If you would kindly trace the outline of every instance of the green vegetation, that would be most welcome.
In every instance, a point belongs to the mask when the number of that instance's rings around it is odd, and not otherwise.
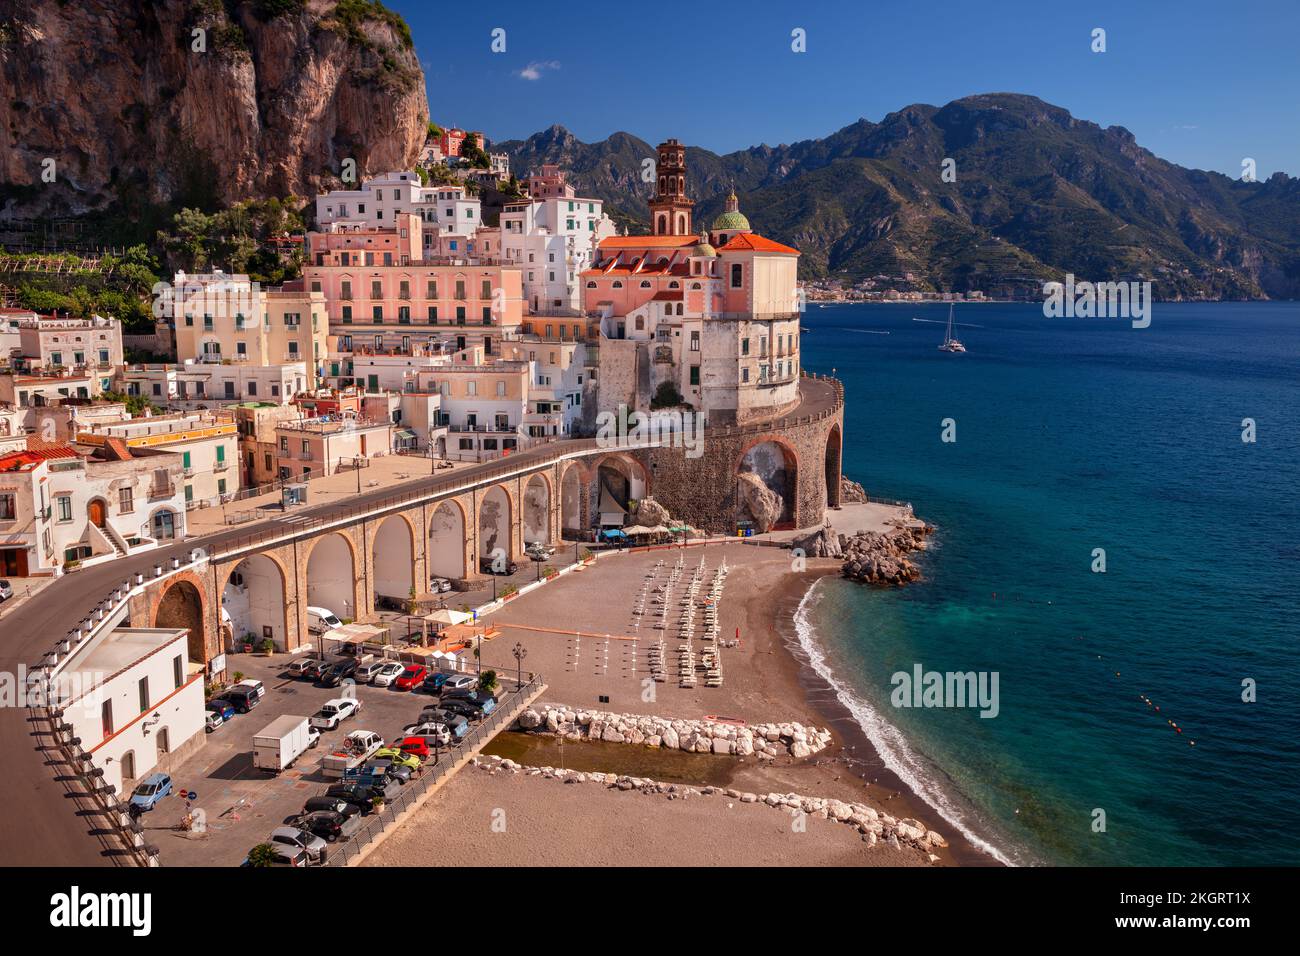
[[[264,842],[254,846],[248,853],[248,862],[251,867],[269,867],[273,865],[276,858],[276,852],[272,844]]]
[[[651,402],[651,409],[674,407],[683,404],[684,400],[674,381],[669,380],[661,383],[654,395]]]
[[[156,413],[161,412],[161,408],[150,401],[147,397],[138,395],[132,396],[121,392],[111,391],[104,391],[100,397],[104,400],[110,402],[120,402],[124,404],[129,414],[133,417],[141,417],[146,410]]]
[[[302,12],[306,6],[306,0],[254,0],[252,7],[254,14],[263,21],[270,21],[280,16]]]
[[[96,314],[115,317],[122,321],[127,332],[153,332],[153,319],[149,297],[154,284],[159,281],[160,262],[142,244],[128,248],[122,256],[91,257],[68,253],[57,255],[34,253],[13,254],[0,252],[0,267],[6,271],[6,284],[13,288],[19,305],[43,313],[61,312],[80,317]],[[49,264],[59,261],[65,271],[57,272],[48,271]],[[24,271],[24,266],[43,266],[43,271]]]
[[[472,167],[486,169],[490,168],[490,159],[486,152],[481,148],[478,137],[473,133],[468,133],[460,146],[460,157]]]
[[[403,48],[408,50],[413,49],[414,45],[410,29],[401,15],[389,9],[379,0],[339,0],[331,15],[332,20],[338,25],[342,33],[352,42],[369,49],[375,46],[363,30],[363,25],[368,21],[373,21],[388,25],[397,36]]]
[[[247,273],[252,279],[267,285],[277,285],[301,275],[302,253],[298,249],[285,256],[265,243],[273,237],[304,230],[303,218],[296,210],[300,202],[295,196],[286,199],[250,200],[210,214],[195,208],[183,208],[173,216],[171,229],[158,232],[157,241],[166,254],[169,264],[175,268],[198,272],[217,267],[236,273]]]
[[[479,679],[479,688],[488,694],[493,693],[500,687],[497,671],[489,669],[482,672]]]
[[[430,120],[427,124],[427,139],[440,139],[442,136],[444,131],[438,124]]]

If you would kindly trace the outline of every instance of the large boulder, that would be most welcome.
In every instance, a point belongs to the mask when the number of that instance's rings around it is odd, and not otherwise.
[[[864,488],[860,483],[853,481],[842,475],[840,485],[840,503],[864,503],[869,500],[868,495]]]
[[[752,472],[744,472],[737,477],[738,495],[738,520],[752,520],[755,531],[762,534],[768,531],[781,519],[784,508],[783,498],[764,483],[760,476]]]
[[[843,558],[844,554],[840,541],[840,536],[828,527],[823,527],[792,541],[792,548],[801,551],[805,557],[823,558]]]
[[[667,509],[651,497],[640,499],[633,521],[634,524],[650,527],[660,525],[671,526],[671,517]]]
[[[519,724],[522,729],[531,730],[538,728],[542,723],[543,718],[539,712],[531,708],[524,711],[519,718]]]

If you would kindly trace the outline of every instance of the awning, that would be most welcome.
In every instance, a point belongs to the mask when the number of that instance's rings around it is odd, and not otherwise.
[[[434,623],[450,625],[459,624],[473,619],[473,615],[468,613],[449,609],[438,609],[424,616],[424,620]]]
[[[614,529],[606,529],[600,533],[606,538],[610,539],[623,538],[627,536],[622,530]]]
[[[407,428],[396,429],[394,434],[396,438],[400,440],[413,441],[417,440],[418,436],[414,430]]]

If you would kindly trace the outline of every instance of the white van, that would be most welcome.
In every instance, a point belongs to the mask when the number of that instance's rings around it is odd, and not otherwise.
[[[308,606],[307,611],[308,629],[309,633],[319,634],[342,627],[342,621],[331,611],[325,607]]]

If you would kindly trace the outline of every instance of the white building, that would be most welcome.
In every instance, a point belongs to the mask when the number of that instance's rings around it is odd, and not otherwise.
[[[203,744],[205,735],[204,666],[188,659],[188,629],[119,627],[91,639],[65,662],[55,678],[54,688],[63,704],[64,718],[108,783],[125,799],[137,781],[155,771],[170,771]]]
[[[96,457],[84,458],[69,446],[29,442],[30,448],[0,457],[0,576],[56,575],[72,568],[111,561],[185,536],[185,505],[181,487],[182,464],[180,455],[144,451],[137,455],[120,442],[109,443]]]
[[[423,241],[426,260],[440,254],[461,258],[474,255],[472,239],[482,224],[480,199],[472,196],[460,185],[423,185],[415,172],[400,171],[386,173],[368,180],[358,190],[333,190],[316,198],[316,222],[321,231],[344,231],[394,227],[400,214],[419,215],[425,226]]]
[[[182,364],[147,364],[127,366],[117,373],[118,389],[130,396],[143,396],[158,405],[189,409],[250,401],[286,404],[297,394],[309,388],[308,366],[305,362],[287,363],[274,365],[222,364],[189,362]]]
[[[615,234],[613,222],[604,214],[602,200],[578,197],[558,166],[542,166],[541,173],[526,180],[530,199],[507,204],[502,212],[500,244],[503,258],[518,264],[522,270],[525,301],[532,314],[576,314],[581,305],[580,274],[593,265],[596,247],[602,239]]]

